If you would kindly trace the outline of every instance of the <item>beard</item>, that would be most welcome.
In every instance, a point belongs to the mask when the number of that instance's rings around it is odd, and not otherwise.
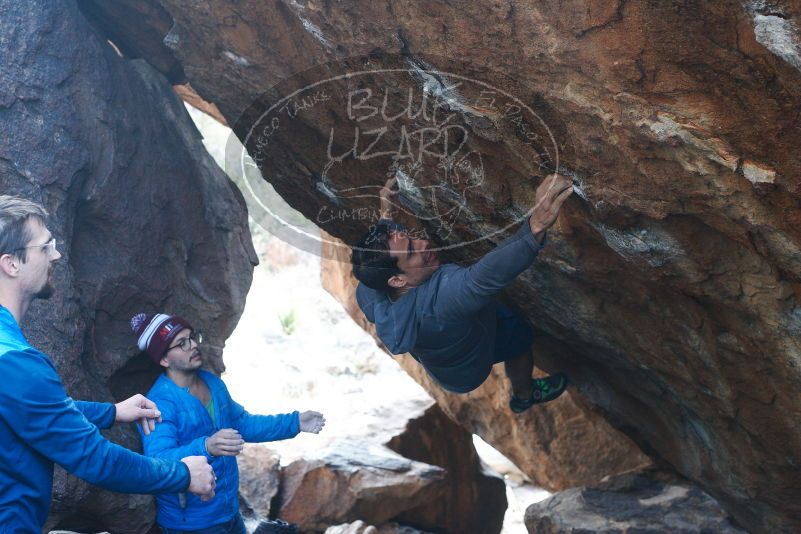
[[[34,294],[34,299],[48,299],[52,296],[54,292],[54,288],[52,284],[53,268],[51,267],[48,271],[48,276],[46,281],[42,287]]]
[[[39,291],[34,294],[34,299],[48,299],[54,294],[54,289],[49,279],[45,284]]]
[[[177,371],[182,373],[189,374],[196,372],[202,366],[203,362],[201,354],[197,360],[189,358],[184,361],[174,361],[170,363],[170,367],[173,371]]]

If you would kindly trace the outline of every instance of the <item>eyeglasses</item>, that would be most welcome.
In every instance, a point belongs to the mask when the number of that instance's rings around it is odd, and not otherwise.
[[[8,252],[15,252],[21,250],[25,250],[31,248],[40,248],[44,251],[51,256],[55,255],[56,251],[57,241],[53,236],[50,240],[43,244],[39,245],[32,245],[24,247],[13,249]]]
[[[184,338],[178,343],[175,345],[168,347],[167,352],[175,348],[180,347],[184,352],[188,352],[191,348],[191,341],[195,341],[196,345],[202,344],[203,340],[203,336],[202,332],[192,332],[188,337]]]

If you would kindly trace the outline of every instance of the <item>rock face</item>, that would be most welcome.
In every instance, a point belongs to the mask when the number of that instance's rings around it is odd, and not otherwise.
[[[617,476],[594,487],[576,488],[557,493],[544,501],[529,506],[525,518],[526,526],[530,534],[580,534],[589,532],[610,534],[623,532],[656,533],[667,532],[689,534],[715,533],[722,534],[745,534],[743,530],[732,525],[716,501],[698,488],[668,473],[648,471]]]
[[[313,457],[297,460],[281,471],[280,519],[297,524],[301,530],[323,531],[329,526],[361,519],[372,524],[381,524],[405,511],[439,499],[445,490],[445,472],[441,468],[406,459],[382,447],[342,441]]]
[[[240,476],[240,498],[244,498],[250,508],[261,517],[269,518],[272,510],[272,501],[279,491],[281,466],[279,457],[262,444],[248,444],[237,458]]]
[[[106,41],[95,35],[74,2],[5,2],[0,2],[0,55],[4,69],[0,81],[0,175],[1,193],[19,195],[41,202],[50,213],[49,227],[63,256],[55,271],[55,296],[32,306],[22,327],[33,344],[51,356],[69,393],[78,399],[102,401],[121,400],[134,392],[145,392],[156,371],[144,360],[138,358],[128,321],[135,312],[163,310],[180,313],[209,333],[210,343],[206,352],[210,369],[221,370],[221,345],[233,329],[243,306],[255,260],[241,196],[203,149],[199,135],[165,78],[145,62],[122,59]],[[57,470],[50,528],[110,529],[117,533],[147,532],[153,520],[154,508],[150,496],[130,496],[100,491]],[[140,444],[133,427],[112,429],[109,437],[135,450]]]
[[[255,520],[272,516],[299,522],[306,527],[317,529],[340,520],[369,519],[377,525],[388,519],[426,531],[458,533],[464,532],[495,534],[501,531],[507,506],[505,484],[502,478],[488,470],[478,457],[470,434],[447,417],[433,400],[424,395],[416,399],[408,399],[383,409],[382,416],[386,422],[379,428],[367,428],[367,434],[352,438],[315,457],[293,462],[286,473],[281,467],[278,456],[263,444],[248,445],[237,459],[240,470],[240,495],[248,515]],[[377,528],[366,524],[360,528]]]
[[[627,438],[610,427],[601,417],[587,409],[580,397],[569,392],[555,401],[528,411],[521,415],[513,414],[508,408],[508,381],[498,365],[483,386],[467,395],[459,395],[446,392],[432,381],[422,367],[411,357],[407,355],[400,358],[400,365],[434,397],[439,407],[453,419],[480,436],[508,457],[537,484],[553,491],[597,482],[610,473],[617,473],[646,466],[650,461]],[[357,282],[353,277],[347,248],[323,243],[322,277],[323,285],[343,306],[359,325],[375,336],[375,329],[366,319],[356,303],[355,290]]]
[[[405,525],[413,525],[421,529],[439,532],[485,534],[496,534],[501,531],[507,506],[506,489],[503,479],[489,471],[478,456],[472,441],[472,435],[445,415],[438,405],[432,403],[422,415],[409,421],[404,432],[392,438],[386,446],[407,458],[441,467],[446,470],[446,493],[440,498],[404,512],[394,519]]]
[[[401,100],[407,87],[430,96],[441,113],[433,134],[439,141],[452,127],[461,158],[451,162],[449,143],[437,154],[424,140],[432,115],[378,113],[375,101],[347,107],[347,96],[368,87],[347,76],[308,98],[291,101],[276,125],[270,121],[250,143],[266,176],[285,199],[338,238],[353,239],[367,227],[376,199],[354,194],[354,187],[381,185],[393,156],[366,158],[375,148],[404,160],[404,205],[420,217],[437,244],[475,243],[442,252],[445,260],[467,261],[490,249],[505,228],[521,218],[531,204],[537,182],[554,167],[571,176],[577,187],[535,268],[523,274],[506,295],[538,326],[543,367],[569,370],[582,395],[638,445],[708,491],[750,531],[765,532],[801,530],[799,391],[801,351],[801,196],[798,117],[801,110],[801,10],[795,1],[648,2],[556,0],[529,3],[456,0],[436,5],[426,2],[352,2],[128,0],[112,3],[98,24],[112,40],[147,43],[124,47],[167,72],[177,62],[190,85],[232,124],[266,91],[265,104],[279,103],[285,92],[269,89],[294,75],[293,85],[303,87],[345,71],[404,66],[405,83],[398,72],[373,74],[365,81]],[[55,166],[26,166],[31,176],[50,176],[63,193],[85,151],[75,149]],[[46,121],[53,134],[23,146],[37,156],[59,146],[58,120]],[[35,83],[2,92],[4,114],[12,99],[41,99]],[[457,75],[494,85],[490,94],[454,86]],[[5,158],[5,170],[31,189],[15,168],[29,158]],[[415,170],[411,151],[432,159]],[[352,134],[364,127],[363,143],[352,150]],[[7,56],[24,65],[23,47]],[[64,38],[61,21],[49,38]],[[236,131],[246,137],[248,126],[240,121]],[[517,104],[496,106],[512,94]],[[379,133],[391,142],[372,145]],[[524,106],[537,118],[523,119]],[[129,16],[132,5],[145,16]],[[309,74],[309,66],[330,64]],[[94,69],[88,80],[106,74]],[[452,173],[442,184],[440,171]]]

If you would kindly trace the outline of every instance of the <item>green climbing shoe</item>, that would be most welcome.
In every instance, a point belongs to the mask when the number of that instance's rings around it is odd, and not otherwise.
[[[548,402],[557,398],[564,392],[568,385],[568,376],[561,372],[542,378],[536,378],[532,380],[532,396],[528,399],[520,399],[513,394],[509,403],[511,410],[516,413],[520,413],[525,411],[535,404]]]

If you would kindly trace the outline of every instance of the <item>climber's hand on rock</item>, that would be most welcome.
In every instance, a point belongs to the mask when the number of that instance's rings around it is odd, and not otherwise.
[[[388,180],[379,192],[380,202],[380,218],[391,220],[396,212],[396,208],[398,200],[399,188],[397,178],[393,177]]]
[[[237,456],[242,450],[244,445],[244,441],[238,430],[227,428],[218,431],[206,439],[206,450],[212,456]]]
[[[567,198],[573,191],[573,187],[571,181],[567,178],[554,173],[545,178],[537,189],[535,199],[535,204],[529,222],[531,230],[537,240],[542,242],[545,231],[555,223],[560,209],[562,205]]]
[[[317,434],[321,431],[325,424],[325,418],[321,413],[314,411],[307,411],[300,414],[300,430],[303,432],[313,433]]]

